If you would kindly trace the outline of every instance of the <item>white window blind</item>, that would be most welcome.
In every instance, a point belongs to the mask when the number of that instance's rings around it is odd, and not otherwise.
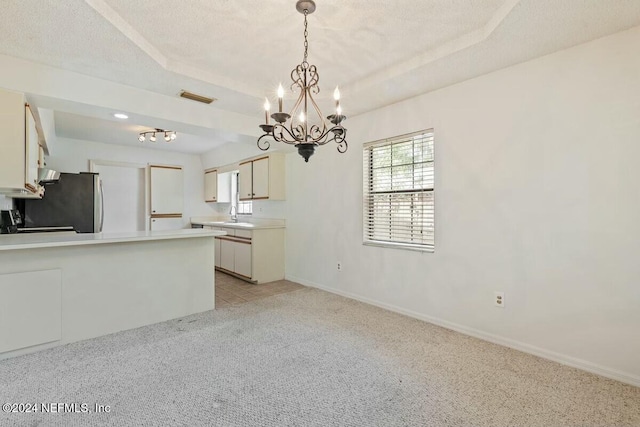
[[[370,244],[434,251],[434,137],[433,130],[427,130],[384,140],[365,144],[363,153],[364,235],[364,244]]]

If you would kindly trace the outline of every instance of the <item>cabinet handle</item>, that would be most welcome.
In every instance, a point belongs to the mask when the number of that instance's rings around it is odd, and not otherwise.
[[[157,211],[155,210],[151,211],[154,213]]]

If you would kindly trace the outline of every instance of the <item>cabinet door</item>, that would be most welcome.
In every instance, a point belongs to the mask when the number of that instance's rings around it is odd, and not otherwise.
[[[150,170],[151,204],[151,214],[181,214],[183,209],[183,173],[182,168],[169,166],[157,166],[151,165]]]
[[[183,229],[182,218],[151,218],[150,229],[153,231],[159,231],[176,230]]]
[[[38,186],[38,174],[39,146],[38,137],[35,120],[29,107],[26,107],[26,154],[25,171],[26,169],[25,183],[31,191],[36,191]]]
[[[251,200],[253,191],[252,188],[252,162],[248,162],[239,164],[238,186],[239,200]]]
[[[215,238],[215,250],[214,248],[215,256],[215,267],[221,267],[221,241],[219,238]]]
[[[224,239],[220,239],[220,267],[229,271],[234,271],[234,242]]]
[[[25,113],[24,94],[0,90],[0,129],[2,129],[2,140],[0,143],[0,188],[13,189],[23,189],[25,182],[25,172],[24,168],[25,162]]]
[[[209,171],[205,173],[205,185],[204,183],[205,191],[205,202],[217,202],[217,178],[218,174],[217,171]]]
[[[255,199],[264,199],[269,198],[269,158],[263,158],[258,160],[253,161],[252,167],[253,187],[252,197]]]
[[[251,278],[252,272],[251,263],[252,261],[251,244],[250,242],[234,242],[235,256],[235,272],[246,277]]]

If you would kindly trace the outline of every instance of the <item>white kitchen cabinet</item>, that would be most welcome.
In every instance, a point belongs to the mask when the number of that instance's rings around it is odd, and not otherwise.
[[[152,217],[150,221],[150,231],[160,231],[177,230],[183,228],[182,217],[158,217],[154,218]]]
[[[220,268],[221,268],[230,272],[235,272],[235,247],[234,242],[224,237],[216,239],[220,241]]]
[[[252,277],[252,241],[242,241],[238,240],[234,242],[234,271],[238,274],[250,278]]]
[[[154,165],[150,165],[150,179],[151,213],[152,217],[155,215],[182,215],[184,194],[183,173],[182,167],[178,166]]]
[[[252,184],[253,178],[252,165],[253,161],[249,161],[239,164],[238,185],[239,200],[251,200],[253,192]]]
[[[44,188],[38,184],[38,160],[39,140],[35,119],[29,107],[25,105],[25,99],[24,94],[15,92],[0,90],[0,126],[3,134],[0,140],[0,193],[15,198],[40,198],[44,192]]]
[[[269,157],[256,160],[252,162],[253,186],[253,199],[269,199],[269,183],[270,179],[269,168]]]
[[[38,136],[35,119],[29,106],[27,105],[25,115],[26,113],[26,160],[25,164],[26,172],[26,185],[32,185],[37,191],[38,183],[39,153],[40,148],[38,140]]]
[[[218,174],[217,170],[211,170],[205,172],[205,180],[204,184],[205,194],[205,202],[217,202],[218,184]]]
[[[251,239],[240,239],[233,236],[223,236],[216,239],[220,242],[220,268],[229,272],[242,276],[247,279],[252,279],[252,264]]]
[[[205,201],[210,202],[229,203],[231,200],[231,172],[220,173],[216,170],[209,170],[205,172]]]
[[[216,241],[221,247],[216,246],[216,268],[222,271],[227,272],[254,283],[264,283],[284,279],[284,228],[246,230],[220,226],[211,228],[227,232],[227,236],[216,237]]]
[[[285,200],[285,159],[283,154],[279,153],[275,153],[268,156],[250,159],[239,164],[238,188],[240,200],[258,200],[262,199],[277,200]]]

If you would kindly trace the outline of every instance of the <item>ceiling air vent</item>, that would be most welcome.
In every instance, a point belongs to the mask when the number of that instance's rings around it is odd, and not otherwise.
[[[181,97],[195,101],[207,104],[211,104],[215,99],[185,91],[183,89],[180,94]]]

